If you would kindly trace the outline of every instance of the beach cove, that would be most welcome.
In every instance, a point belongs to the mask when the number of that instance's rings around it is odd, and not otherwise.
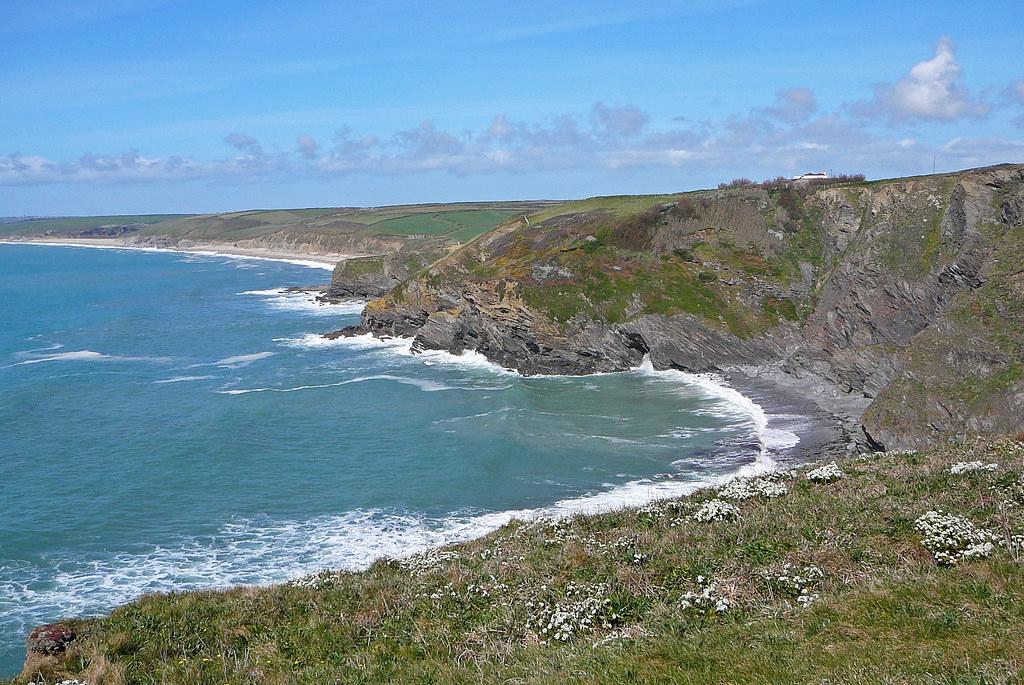
[[[1,420],[9,429],[4,454],[11,497],[4,501],[2,555],[2,669],[11,674],[21,665],[24,636],[33,625],[67,616],[97,615],[144,593],[279,582],[327,568],[363,568],[380,556],[396,557],[487,533],[511,519],[599,512],[689,492],[700,485],[793,457],[805,418],[765,414],[758,404],[704,378],[649,369],[583,377],[520,377],[473,355],[410,354],[408,340],[324,340],[319,334],[357,321],[362,302],[317,305],[308,294],[286,290],[323,281],[323,270],[289,263],[212,254],[83,249],[55,246],[1,245],[5,319],[15,323],[0,336]]]

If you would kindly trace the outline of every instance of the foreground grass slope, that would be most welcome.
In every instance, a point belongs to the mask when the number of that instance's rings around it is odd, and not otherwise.
[[[275,587],[145,597],[100,619],[73,622],[80,637],[62,658],[36,658],[16,682],[54,683],[68,677],[91,683],[711,683],[1020,683],[1024,659],[1024,571],[1021,563],[1024,495],[1024,436],[922,452],[862,455],[817,472],[807,470],[746,481],[641,508],[561,521],[513,522],[483,539],[399,561],[380,561],[362,573],[330,572]],[[944,520],[934,509],[964,517]]]

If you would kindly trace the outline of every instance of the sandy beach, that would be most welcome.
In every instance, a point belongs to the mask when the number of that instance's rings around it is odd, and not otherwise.
[[[332,270],[340,261],[364,255],[333,253],[317,253],[297,251],[284,251],[275,249],[247,246],[241,246],[231,243],[192,243],[161,246],[140,244],[116,238],[95,238],[55,237],[34,237],[22,239],[5,239],[1,243],[71,246],[114,249],[127,249],[147,251],[159,251],[231,256],[241,258],[273,260]]]

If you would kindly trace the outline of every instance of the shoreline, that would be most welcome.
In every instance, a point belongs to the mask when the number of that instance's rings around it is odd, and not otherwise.
[[[756,461],[717,477],[709,474],[697,479],[655,477],[622,483],[612,488],[558,501],[546,506],[527,509],[509,509],[473,516],[460,527],[457,520],[464,517],[450,515],[452,528],[447,539],[436,539],[425,547],[409,549],[404,556],[481,539],[514,518],[534,518],[554,515],[557,519],[568,519],[580,515],[596,515],[616,511],[637,509],[659,501],[684,497],[699,489],[717,486],[738,476],[751,475],[746,469],[758,465]],[[75,243],[55,240],[41,241],[0,241],[4,243],[134,250],[139,251],[214,254],[242,258],[292,261],[265,256],[233,255],[220,251],[212,252],[195,248],[190,250],[127,245],[105,239],[81,240]],[[777,418],[784,411],[793,415],[795,403],[779,403],[773,394],[752,395],[744,384],[723,373],[714,375],[713,382],[725,388],[730,388],[752,402],[768,417],[768,428],[778,428]],[[808,440],[804,429],[797,431],[799,443],[791,448],[771,451],[771,456],[776,463],[766,470],[787,470],[812,459],[814,446],[821,443]],[[263,587],[288,581],[271,581],[270,583],[210,585],[206,589],[222,589],[232,587]],[[430,351],[457,357],[460,364],[482,363],[482,354],[477,358],[470,354],[456,355],[439,351]],[[817,424],[814,417],[799,412],[799,417],[809,425],[808,431]],[[200,589],[178,586],[168,592],[194,592]],[[368,557],[356,569],[365,568],[378,557]],[[622,373],[637,373],[639,369],[629,369]],[[503,373],[518,373],[503,368]],[[497,369],[503,367],[487,361]],[[137,600],[133,598],[118,606]]]
[[[639,374],[655,378],[679,373],[678,383],[700,385],[707,396],[721,399],[749,414],[754,435],[761,445],[761,454],[752,462],[741,466],[729,478],[748,476],[764,472],[789,469],[815,460],[846,455],[851,451],[853,442],[846,416],[835,413],[817,398],[809,397],[799,387],[788,385],[780,379],[765,376],[766,368],[731,367],[714,373],[691,373],[670,369],[654,369],[647,360],[639,366],[622,370],[579,375],[535,374],[527,375],[514,368],[504,367],[476,350],[464,350],[458,354],[446,350],[416,349],[414,336],[382,336],[370,331],[351,335],[340,334],[342,330],[316,335],[323,345],[392,347],[401,353],[430,360],[431,356],[446,358],[452,363],[469,367],[489,367],[494,373],[509,374],[523,378],[581,378],[614,374]],[[779,446],[778,440],[788,441],[787,433],[796,438],[795,444]],[[673,483],[673,478],[650,481],[662,486]],[[648,501],[622,504],[626,507],[644,506]],[[637,483],[625,483],[603,492],[609,493],[622,486]]]
[[[282,262],[333,271],[338,262],[364,255],[334,253],[324,254],[277,250],[268,248],[238,246],[232,243],[198,243],[185,245],[177,244],[164,246],[140,244],[113,238],[39,237],[0,239],[0,244],[71,247],[193,254],[207,256],[221,256],[238,259],[250,259]]]

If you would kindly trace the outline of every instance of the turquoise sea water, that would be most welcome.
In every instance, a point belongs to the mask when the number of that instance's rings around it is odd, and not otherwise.
[[[31,626],[69,616],[97,614],[146,592],[280,581],[330,567],[362,567],[381,555],[395,556],[486,532],[511,517],[599,510],[682,491],[703,480],[733,472],[762,458],[763,413],[734,393],[685,375],[644,371],[577,378],[522,378],[474,358],[435,353],[413,356],[406,341],[351,340],[328,344],[315,335],[358,321],[359,304],[319,307],[303,294],[283,294],[279,288],[325,282],[328,271],[279,262],[166,253],[0,244],[0,675],[11,675],[22,665],[24,636]]]

